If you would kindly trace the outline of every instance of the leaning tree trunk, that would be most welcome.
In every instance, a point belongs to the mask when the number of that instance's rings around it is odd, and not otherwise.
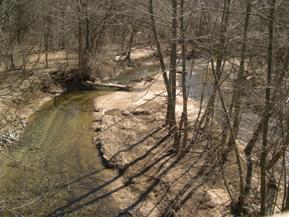
[[[242,100],[244,89],[244,82],[245,62],[247,49],[248,33],[249,24],[251,11],[252,5],[251,7],[252,2],[251,0],[247,0],[246,12],[242,44],[241,53],[240,66],[237,78],[234,85],[234,89],[233,93],[232,102],[231,101],[233,112],[232,116],[233,122],[233,134],[236,138],[239,130],[241,111],[240,113],[241,108]],[[237,204],[239,208],[237,209],[241,212],[243,212],[243,208],[245,197],[245,192],[243,188],[242,192],[239,192],[239,197],[238,202]],[[234,141],[235,137],[234,139],[231,133],[229,139],[228,149],[230,150],[233,145]],[[239,213],[240,215],[243,213]]]
[[[157,29],[154,12],[153,7],[153,0],[150,0],[149,5],[149,11],[151,20],[152,30],[154,37],[155,42],[157,47],[158,55],[162,72],[163,78],[165,84],[166,90],[168,97],[167,105],[166,120],[166,124],[169,124],[170,112],[171,108],[170,107],[172,103],[173,98],[172,97],[172,92],[170,87],[170,83],[168,78],[164,61],[164,59],[160,43],[158,33],[157,34]]]
[[[219,40],[219,44],[216,49],[217,54],[216,67],[214,65],[213,56],[211,56],[211,61],[212,69],[217,72],[216,73],[218,80],[220,80],[222,76],[222,67],[224,64],[224,57],[226,46],[226,42],[227,38],[226,33],[227,32],[230,13],[230,8],[231,0],[225,0],[224,2],[222,19]],[[207,107],[201,120],[199,125],[201,125],[204,123],[205,127],[207,125],[210,119],[210,118],[214,116],[214,107],[218,89],[218,87],[220,84],[215,81],[213,85],[213,89],[208,101]],[[206,25],[210,25],[209,21]],[[214,53],[210,54],[214,56]]]
[[[232,108],[233,112],[232,114],[234,135],[237,135],[238,133],[240,122],[240,113],[242,102],[242,98],[244,91],[244,82],[245,78],[244,78],[246,54],[247,50],[248,32],[250,17],[251,11],[252,5],[251,7],[252,2],[251,0],[247,0],[247,4],[245,22],[243,34],[243,40],[242,44],[241,53],[240,66],[237,78],[235,82],[234,87],[233,95],[231,105],[232,103]],[[229,142],[229,147],[231,146],[233,137],[230,137]]]

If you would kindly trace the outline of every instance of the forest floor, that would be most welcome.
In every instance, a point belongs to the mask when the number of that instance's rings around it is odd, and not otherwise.
[[[221,172],[217,165],[218,154],[221,150],[220,147],[208,144],[201,139],[195,142],[194,147],[188,154],[179,158],[177,154],[171,150],[172,140],[167,128],[163,127],[166,108],[166,97],[164,83],[160,74],[156,76],[152,83],[140,82],[135,85],[131,92],[115,92],[95,99],[95,108],[93,126],[96,132],[95,141],[102,154],[105,164],[109,167],[117,169],[123,178],[124,185],[133,191],[135,196],[120,197],[115,193],[115,199],[127,200],[132,204],[125,209],[133,216],[153,216],[157,214],[167,215],[175,210],[179,211],[179,216],[210,216],[214,217],[222,216],[229,211],[230,198],[220,176]],[[199,102],[189,98],[188,107],[189,121],[192,126],[199,112]],[[232,179],[228,181],[232,188],[236,187],[236,168],[232,164],[234,157],[230,156],[225,171],[232,174]],[[180,117],[182,110],[182,96],[178,94],[176,109],[177,116]],[[219,137],[218,132],[209,132],[211,138]],[[191,130],[190,135],[194,132]]]

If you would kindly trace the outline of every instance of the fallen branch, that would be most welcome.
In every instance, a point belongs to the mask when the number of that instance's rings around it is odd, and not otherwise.
[[[127,85],[122,85],[114,83],[107,83],[95,82],[87,81],[84,83],[93,89],[102,88],[100,87],[112,88],[120,90],[128,91],[131,88]]]

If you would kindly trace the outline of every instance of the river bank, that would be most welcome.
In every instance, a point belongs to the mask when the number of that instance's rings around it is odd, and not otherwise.
[[[50,216],[60,216],[66,213],[86,213],[86,208],[82,211],[78,207],[89,207],[89,213],[94,213],[96,208],[95,203],[111,196],[115,202],[114,213],[121,213],[125,216],[158,216],[174,208],[174,203],[185,203],[180,213],[181,216],[191,216],[192,212],[197,216],[221,216],[228,211],[230,199],[220,174],[220,170],[215,165],[222,149],[214,143],[209,144],[201,139],[187,155],[179,159],[175,152],[171,150],[172,142],[171,137],[164,125],[166,95],[163,80],[149,57],[146,61],[148,68],[143,67],[123,70],[122,75],[129,74],[117,80],[134,84],[129,92],[114,92],[97,95],[94,101],[94,107],[93,120],[90,127],[95,130],[94,141],[95,145],[91,145],[92,134],[88,133],[87,125],[81,126],[81,136],[77,130],[73,131],[79,136],[77,142],[73,143],[67,141],[66,149],[56,155],[57,168],[65,167],[72,162],[76,170],[68,170],[70,180],[77,179],[83,173],[86,181],[90,185],[80,191],[77,186],[71,193],[71,185],[62,182],[71,183],[61,179],[60,185],[57,180],[56,186],[66,186],[67,188],[62,197],[53,202],[48,199],[48,206],[42,211],[45,213],[54,209]],[[42,91],[37,96],[35,90],[31,99],[34,103],[21,107],[19,111],[26,120],[31,114],[39,109],[42,104],[53,98],[55,94],[48,94]],[[78,111],[67,109],[65,101],[63,109],[61,104],[55,107],[56,111],[51,114],[63,119],[62,110],[66,111],[67,119],[59,122],[56,129],[54,129],[52,120],[47,120],[49,128],[56,133],[58,128],[61,137],[64,124],[68,125]],[[199,102],[191,98],[188,103],[189,121],[192,126],[199,111]],[[99,171],[100,159],[109,170],[109,177],[102,176],[102,182],[95,187],[95,183],[91,179],[99,180],[103,173],[99,173],[96,177],[90,175],[92,170]],[[80,126],[83,120],[90,122],[92,111],[88,110],[84,117],[73,121],[73,127]],[[45,125],[41,141],[49,147],[51,139]],[[176,109],[177,116],[180,117],[182,110],[182,96],[178,93]],[[214,131],[203,135],[206,139],[215,140],[219,138],[220,132]],[[47,159],[41,167],[46,166],[50,160],[50,147],[47,156],[40,154],[39,159]],[[186,198],[188,192],[192,194],[189,198],[189,202],[178,201],[178,194]],[[236,177],[232,176],[229,185],[233,190],[237,189],[236,184]],[[92,105],[91,101],[84,100],[92,93],[79,93],[87,105]],[[56,90],[57,86],[52,86],[48,92],[53,93],[62,93],[62,88]],[[89,148],[79,146],[82,137]],[[237,171],[234,166],[225,171],[233,174]],[[100,196],[95,195],[100,189],[105,189]],[[228,160],[228,165],[232,165],[233,157]],[[31,135],[38,131],[37,127],[31,131]],[[32,210],[36,211],[39,204],[36,203]],[[25,125],[19,131],[19,135],[25,130]],[[77,110],[82,107],[81,102],[77,104]],[[67,159],[65,166],[60,159]],[[57,139],[55,145],[62,143]],[[52,169],[53,174],[59,171]],[[97,152],[97,148],[101,156],[101,160]],[[126,79],[135,76],[132,80]],[[157,74],[153,79],[152,74]],[[85,167],[85,172],[80,169]],[[148,52],[150,56],[154,52]],[[139,58],[145,58],[142,54]],[[177,92],[181,93],[179,87]],[[60,149],[57,145],[56,150]]]
[[[100,151],[104,162],[107,167],[116,169],[122,178],[124,185],[134,193],[125,199],[130,203],[125,210],[133,216],[157,216],[169,210],[171,200],[179,194],[186,185],[190,189],[195,189],[189,200],[180,212],[180,216],[192,216],[222,216],[226,211],[230,201],[229,196],[224,185],[217,175],[217,172],[209,167],[214,164],[216,154],[220,151],[219,147],[207,147],[207,145],[201,142],[198,147],[182,159],[177,159],[177,157],[170,149],[172,142],[167,133],[167,129],[163,127],[166,109],[165,105],[166,97],[164,84],[160,75],[156,75],[152,83],[140,82],[135,85],[131,92],[116,92],[99,97],[95,101],[95,110],[94,114],[93,127],[96,131],[94,141]],[[189,98],[188,106],[189,120],[192,125],[197,116],[199,111],[199,102]],[[178,94],[176,109],[177,116],[180,117],[182,110],[182,97]],[[187,183],[191,176],[195,182]],[[119,194],[115,194],[115,199],[118,200]],[[212,132],[212,137],[219,137]],[[207,155],[203,152],[209,148]],[[233,171],[234,167],[229,169]]]
[[[19,214],[26,216],[61,216],[65,215],[74,216],[115,216],[121,208],[109,195],[113,187],[118,184],[117,179],[112,187],[105,183],[112,179],[117,175],[111,170],[105,169],[102,165],[98,152],[92,142],[93,132],[90,128],[91,117],[93,110],[93,99],[97,97],[108,93],[104,91],[76,91],[58,97],[56,101],[51,101],[42,109],[33,115],[33,119],[25,128],[17,145],[10,149],[7,156],[0,155],[1,170],[0,175],[0,186],[1,216],[19,216]],[[90,207],[85,204],[91,203]]]
[[[20,136],[28,122],[30,117],[39,110],[49,101],[63,94],[74,90],[75,87],[68,86],[61,84],[66,77],[66,74],[71,74],[77,67],[75,54],[69,55],[61,51],[47,54],[50,62],[48,68],[45,68],[45,54],[36,54],[29,57],[29,62],[25,69],[7,72],[1,72],[0,77],[0,150],[4,147],[8,148],[18,141]],[[107,57],[101,60],[97,67],[92,69],[92,77],[100,76],[103,81],[110,80],[120,76],[126,81],[129,81],[129,74],[134,74],[134,69],[125,67],[113,59],[116,52],[116,48],[107,51]],[[153,67],[156,63],[154,56],[155,50],[148,48],[134,48],[131,55],[131,60],[141,67]],[[143,78],[136,74],[136,80],[142,80]]]
[[[103,169],[97,150],[91,142],[92,135],[88,125],[92,112],[90,108],[92,104],[91,97],[107,94],[99,91],[68,93],[62,96],[66,89],[54,83],[48,71],[49,80],[45,82],[46,86],[44,91],[40,87],[27,91],[38,83],[38,78],[44,75],[31,76],[24,92],[25,96],[22,103],[18,105],[12,103],[16,108],[12,111],[15,116],[11,118],[11,123],[2,128],[2,132],[8,132],[8,137],[14,139],[7,139],[7,143],[2,145],[3,151],[0,158],[1,168],[0,178],[1,182],[0,195],[1,207],[0,214],[12,216],[21,213],[30,216],[60,216],[66,213],[74,213],[70,216],[76,216],[90,214],[96,215],[96,210],[102,210],[99,215],[113,216],[130,204],[128,198],[133,197],[133,192],[122,187],[123,183],[120,177],[111,170]],[[102,202],[76,211],[76,207],[82,206],[86,207],[90,200],[92,201],[100,195],[98,200]],[[123,190],[117,192],[117,203],[108,196],[119,188]],[[8,105],[3,105],[1,115],[10,110]],[[13,95],[9,100],[18,97],[22,95]],[[16,147],[8,147],[17,143]],[[21,118],[23,124],[18,123]],[[24,90],[19,88],[18,93]],[[107,198],[103,202],[102,197]],[[55,105],[45,105],[51,103]]]
[[[41,90],[37,91],[33,91],[33,92],[29,97],[25,98],[22,102],[18,100],[14,101],[13,97],[4,100],[9,103],[2,102],[5,101],[0,102],[1,106],[0,107],[1,116],[0,139],[0,151],[3,147],[8,148],[17,142],[22,133],[26,126],[29,122],[31,116],[39,110],[49,101],[53,99],[53,98],[62,94],[66,91],[58,87],[56,94],[50,94]]]

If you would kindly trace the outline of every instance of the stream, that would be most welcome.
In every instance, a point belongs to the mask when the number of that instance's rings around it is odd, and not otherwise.
[[[105,169],[102,164],[98,151],[92,140],[94,133],[91,127],[93,107],[93,100],[99,96],[110,93],[107,91],[84,91],[69,93],[48,102],[37,112],[32,117],[30,123],[25,130],[16,149],[11,152],[8,157],[0,154],[0,216],[62,216],[66,213],[57,214],[57,208],[62,207],[76,200],[97,187],[116,176],[116,174],[113,170]],[[73,212],[65,216],[78,216],[111,217],[115,216],[120,209],[119,205],[110,197],[105,197],[89,206],[76,208]],[[196,100],[200,100],[203,78],[202,71],[193,72],[187,80],[187,86],[190,86],[189,91],[190,97]],[[133,75],[137,78],[149,75],[154,75],[158,68],[153,67],[134,70],[117,82],[124,83]],[[102,195],[111,190],[106,186],[92,195],[94,198]],[[205,101],[210,92],[210,86],[205,90]],[[248,128],[243,128],[246,130],[241,129],[241,133],[248,134]],[[252,118],[245,118],[252,122]],[[225,98],[229,100],[230,96]],[[230,87],[227,91],[231,91]],[[250,126],[254,126],[251,122]]]
[[[1,169],[0,170],[0,216],[47,216],[57,208],[62,206],[72,201],[89,190],[94,188],[100,185],[115,175],[113,171],[103,168],[99,154],[95,146],[92,141],[93,135],[93,131],[90,127],[92,118],[93,104],[93,100],[97,97],[108,93],[109,92],[92,91],[88,92],[76,92],[70,93],[48,102],[37,112],[33,115],[32,120],[25,130],[16,149],[8,157],[0,156]],[[116,212],[118,208],[112,198],[108,197],[90,206],[77,210],[68,216],[94,216],[98,217],[111,216],[115,216]],[[96,194],[104,194],[107,189],[104,188]]]

